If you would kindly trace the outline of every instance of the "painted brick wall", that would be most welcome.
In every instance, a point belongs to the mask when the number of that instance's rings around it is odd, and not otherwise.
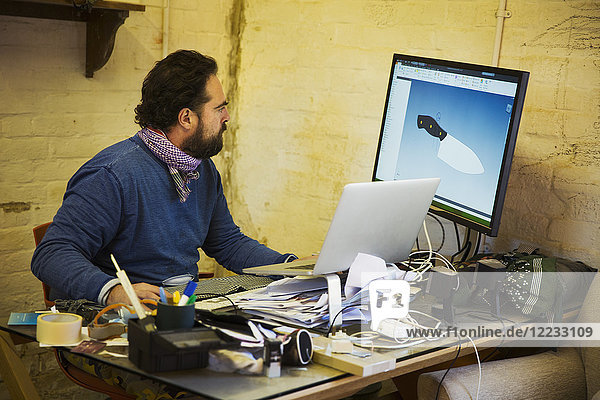
[[[163,0],[132,1],[146,5],[146,12],[133,12],[118,31],[112,58],[91,79],[85,78],[85,27],[84,23],[0,16],[0,259],[0,281],[5,294],[0,301],[0,316],[12,311],[25,311],[43,307],[40,282],[30,273],[29,266],[34,247],[32,227],[51,220],[60,205],[68,179],[83,163],[104,147],[134,134],[137,130],[133,110],[139,100],[143,78],[154,62],[162,58]],[[228,59],[233,1],[193,0],[170,0],[169,49],[192,48],[215,57],[219,63],[224,84],[228,86]],[[53,353],[29,345],[20,350],[43,399],[105,398],[73,385],[58,369]],[[6,388],[0,384],[0,398],[7,398]],[[212,269],[212,262],[203,267]]]
[[[514,162],[501,233],[495,244],[502,248],[511,248],[519,240],[535,243],[560,255],[582,260],[596,267],[600,262],[600,250],[597,245],[600,239],[600,155],[598,135],[600,131],[600,44],[597,33],[600,29],[600,4],[596,2],[573,1],[569,2],[516,2],[514,20],[508,20],[506,35],[516,39],[506,41],[502,52],[505,63],[532,71],[530,85]]]
[[[487,64],[492,62],[498,1],[493,0],[433,1],[329,1],[251,1],[246,6],[242,39],[237,116],[239,128],[231,142],[236,153],[231,172],[236,193],[233,209],[260,237],[278,250],[293,250],[304,256],[319,249],[343,184],[371,179],[392,52],[398,52]],[[531,71],[530,80],[499,237],[486,240],[485,248],[498,251],[511,250],[523,242],[537,245],[548,253],[578,259],[597,266],[600,260],[597,244],[600,238],[600,156],[598,135],[600,128],[600,46],[597,35],[600,28],[600,5],[596,1],[508,1],[512,16],[505,23],[500,66]],[[447,226],[447,252],[455,249],[454,229]],[[432,237],[440,243],[440,229],[432,223]]]

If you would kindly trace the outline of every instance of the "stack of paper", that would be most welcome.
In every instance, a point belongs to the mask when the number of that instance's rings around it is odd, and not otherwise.
[[[314,278],[297,277],[295,278],[287,278],[274,282],[265,288],[251,292],[239,297],[235,305],[247,312],[276,322],[310,328],[314,328],[327,325],[329,321],[327,286],[326,280],[318,277]],[[360,321],[365,322],[369,320],[360,306],[361,296],[360,292],[348,300],[342,302],[342,313],[344,321]]]
[[[287,278],[273,282],[263,289],[257,290],[240,297],[236,306],[248,312],[275,321],[310,328],[314,328],[328,325],[330,317],[340,318],[337,316],[330,316],[327,289],[327,279],[316,277],[303,277]],[[370,281],[387,277],[389,272],[383,259],[368,254],[358,253],[354,261],[350,266],[344,289],[346,297],[342,302],[342,319],[344,323],[349,321],[365,323],[370,320],[369,308],[368,285]]]

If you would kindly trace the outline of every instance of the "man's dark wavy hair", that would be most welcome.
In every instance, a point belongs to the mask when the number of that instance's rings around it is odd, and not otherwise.
[[[135,109],[135,122],[142,127],[150,127],[164,131],[175,124],[180,110],[187,107],[194,111],[199,110],[202,105],[209,101],[206,92],[206,84],[210,76],[217,74],[217,64],[214,59],[192,50],[179,50],[172,53],[157,63],[145,78],[143,83],[141,101]]]

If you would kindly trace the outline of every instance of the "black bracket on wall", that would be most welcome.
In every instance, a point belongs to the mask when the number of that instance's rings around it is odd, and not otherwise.
[[[113,52],[116,34],[118,29],[129,15],[129,11],[145,11],[145,5],[108,1],[74,0],[0,0],[0,15],[4,15],[59,20],[78,21],[86,23],[86,77],[91,78],[95,72],[106,64]]]

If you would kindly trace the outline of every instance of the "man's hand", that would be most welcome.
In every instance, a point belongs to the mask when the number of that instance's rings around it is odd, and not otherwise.
[[[159,287],[146,283],[135,283],[137,284],[132,284],[132,286],[137,295],[139,299],[150,299],[154,300],[159,301]],[[122,285],[119,284],[112,288],[108,295],[107,302],[108,305],[117,303],[132,304],[124,289]],[[142,304],[146,308],[146,307]]]

